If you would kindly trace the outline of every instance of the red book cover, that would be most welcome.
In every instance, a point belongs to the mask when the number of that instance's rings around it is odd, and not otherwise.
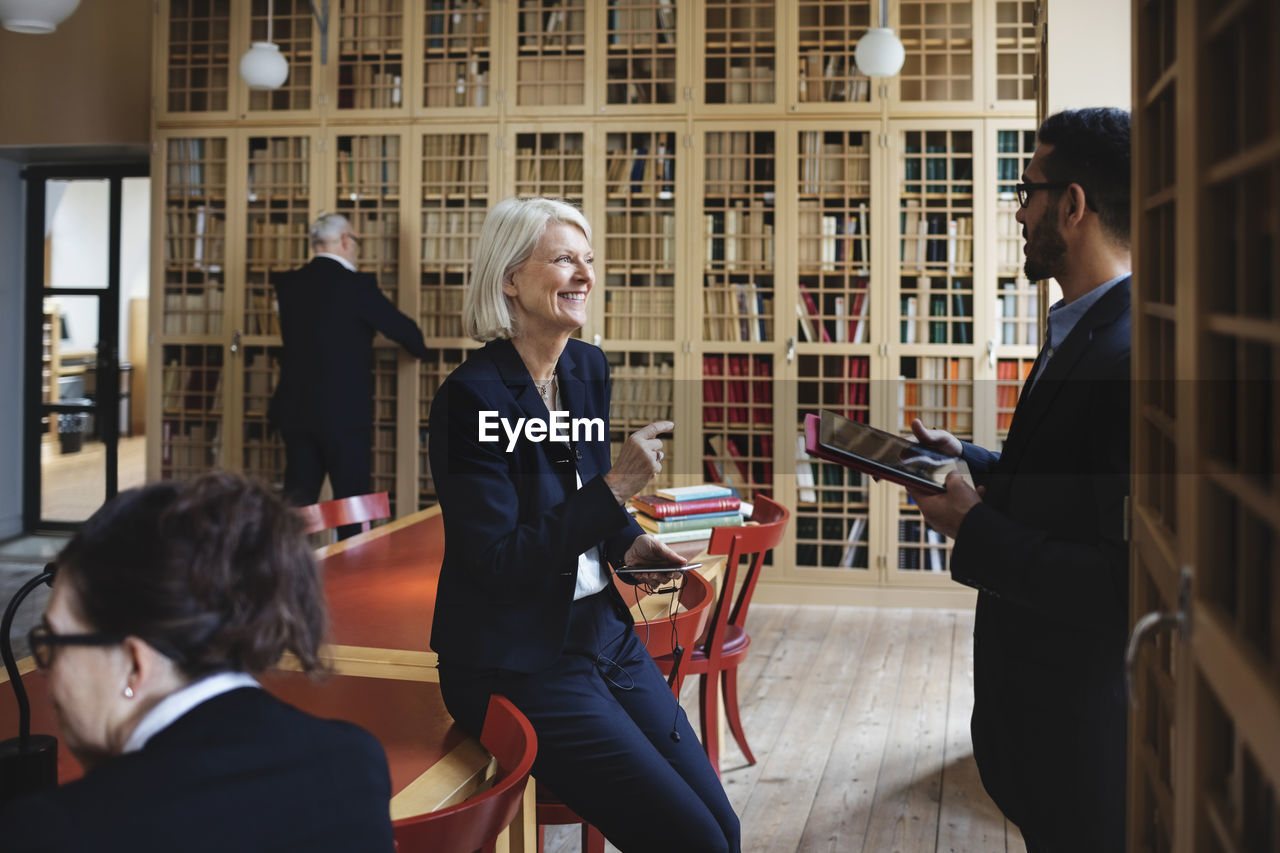
[[[807,311],[819,331],[820,338],[821,342],[831,342],[831,337],[819,313],[816,303],[804,283],[799,284],[801,296]]]
[[[723,402],[723,384],[717,377],[722,376],[722,366],[719,357],[704,354],[703,361],[704,382],[703,387],[703,413],[704,421],[708,423],[718,423],[724,421],[724,407],[718,404]]]
[[[705,513],[734,511],[740,508],[741,500],[737,497],[710,498],[679,502],[666,499],[653,494],[639,495],[632,499],[638,509],[655,518],[660,519]]]
[[[755,376],[761,377],[754,382],[754,398],[753,423],[770,424],[772,411],[772,374],[770,360],[763,358],[754,358],[752,367]]]

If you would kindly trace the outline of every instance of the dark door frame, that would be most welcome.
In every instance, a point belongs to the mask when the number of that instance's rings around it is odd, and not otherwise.
[[[147,160],[107,164],[32,165],[22,170],[21,177],[27,181],[25,267],[26,280],[23,433],[23,527],[26,532],[41,530],[75,530],[80,522],[43,520],[41,509],[41,445],[43,440],[42,417],[47,413],[96,412],[99,432],[106,447],[106,499],[113,497],[117,490],[119,415],[119,307],[123,179],[151,175]],[[110,181],[107,288],[57,288],[58,294],[100,297],[95,399],[93,406],[45,403],[41,385],[43,300],[51,291],[45,287],[44,240],[46,181],[52,179],[104,179]]]

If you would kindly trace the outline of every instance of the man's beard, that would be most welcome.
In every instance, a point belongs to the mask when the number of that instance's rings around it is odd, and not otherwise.
[[[1028,281],[1038,281],[1053,278],[1060,274],[1067,251],[1067,246],[1056,226],[1050,222],[1042,222],[1035,230],[1027,243],[1024,269]]]

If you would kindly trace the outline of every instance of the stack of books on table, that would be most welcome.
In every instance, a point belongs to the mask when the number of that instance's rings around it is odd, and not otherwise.
[[[742,526],[743,520],[741,500],[731,488],[709,484],[704,485],[671,488],[632,498],[632,505],[636,520],[645,531],[654,535],[661,541],[669,543],[708,538],[712,527]]]

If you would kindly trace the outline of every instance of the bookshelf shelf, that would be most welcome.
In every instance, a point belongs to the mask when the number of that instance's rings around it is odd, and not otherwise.
[[[338,0],[325,65],[318,65],[319,38],[306,0],[279,0],[274,30],[298,74],[277,94],[250,94],[229,65],[250,39],[265,35],[266,0],[163,0],[157,23],[157,150],[153,303],[160,373],[153,425],[164,437],[148,462],[150,475],[189,477],[218,460],[279,481],[284,458],[264,410],[276,377],[280,340],[269,275],[306,262],[308,225],[323,209],[347,214],[361,243],[360,267],[423,328],[433,358],[420,364],[382,342],[375,357],[374,488],[390,492],[398,515],[435,500],[425,456],[430,399],[441,380],[477,346],[463,336],[460,312],[480,225],[493,202],[511,195],[549,194],[579,204],[593,226],[597,287],[581,337],[606,349],[615,382],[614,442],[660,414],[676,421],[661,486],[725,478],[744,492],[774,495],[796,508],[796,525],[774,557],[765,583],[913,591],[945,588],[948,546],[930,538],[900,493],[832,465],[804,459],[796,444],[804,414],[828,406],[884,429],[903,431],[907,411],[923,413],[989,446],[998,446],[1041,335],[1040,315],[1049,297],[1021,275],[1021,237],[1009,206],[1011,189],[1034,148],[1027,2],[997,2],[994,12],[974,0],[891,1],[891,20],[909,42],[909,74],[883,87],[859,76],[852,59],[875,0],[613,0],[606,4],[578,0]]]

